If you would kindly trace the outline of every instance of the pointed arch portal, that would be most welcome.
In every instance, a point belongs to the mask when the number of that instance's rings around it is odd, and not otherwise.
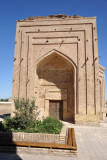
[[[36,93],[37,96],[36,97],[38,105],[44,110],[44,117],[49,116],[63,120],[67,121],[71,121],[74,122],[75,120],[75,108],[76,104],[75,99],[76,89],[75,85],[76,77],[76,69],[75,64],[66,57],[61,53],[57,51],[54,50],[46,55],[40,59],[38,61],[36,64],[36,73],[37,77],[36,81],[39,89],[38,90]]]

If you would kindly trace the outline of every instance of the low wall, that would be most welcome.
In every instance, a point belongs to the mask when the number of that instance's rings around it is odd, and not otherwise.
[[[0,143],[3,142],[14,142],[21,141],[28,142],[32,142],[36,143],[34,142],[50,143],[60,143],[60,135],[58,134],[50,134],[34,133],[26,133],[20,132],[14,133],[4,132],[0,132]]]
[[[31,133],[17,132],[18,133],[12,132],[0,132],[0,142],[15,142],[19,141],[32,142],[36,143],[35,142],[50,143],[57,143],[64,144],[66,143],[66,139],[67,133],[68,132],[66,128],[63,126],[60,134],[53,134],[37,133]]]
[[[66,149],[75,150],[77,153],[77,147],[75,137],[74,128],[68,128],[67,131],[68,132],[65,137],[66,137],[67,142],[66,140],[63,144],[60,140],[60,134],[50,134],[34,133],[21,133],[23,132],[16,133],[4,132],[0,132],[0,148],[2,148],[2,146],[23,146],[36,147],[51,148]]]

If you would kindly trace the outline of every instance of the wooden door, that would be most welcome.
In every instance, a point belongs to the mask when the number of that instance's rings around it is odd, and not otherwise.
[[[49,116],[53,118],[57,118],[58,119],[63,120],[63,105],[62,101],[49,101]]]

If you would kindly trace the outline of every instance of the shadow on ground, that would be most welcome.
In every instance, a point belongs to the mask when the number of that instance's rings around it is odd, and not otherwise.
[[[12,140],[12,133],[10,132],[0,132],[0,160],[22,160],[17,154],[17,149],[15,144]]]

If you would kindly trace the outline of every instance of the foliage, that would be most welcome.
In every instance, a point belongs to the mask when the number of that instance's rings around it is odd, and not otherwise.
[[[45,133],[49,133],[58,134],[61,132],[61,129],[63,125],[62,122],[61,122],[57,119],[49,117],[45,119],[44,118],[43,124],[45,131]]]
[[[42,121],[38,120],[35,121],[35,125],[30,125],[25,127],[27,128],[21,128],[22,125],[19,126],[16,122],[15,118],[7,117],[4,122],[4,130],[7,131],[16,132],[20,132],[35,133],[45,133],[54,134],[58,134],[60,133],[63,126],[62,122],[61,122],[57,119],[56,119],[49,117],[48,117]]]
[[[56,119],[49,117],[45,118],[43,121],[37,120],[38,114],[39,114],[37,105],[36,107],[35,105],[35,101],[33,99],[32,101],[28,99],[26,101],[23,97],[22,99],[17,99],[13,102],[15,102],[15,107],[16,111],[15,112],[15,116],[13,118],[8,116],[4,121],[2,125],[0,122],[0,130],[5,131],[16,132],[20,132],[37,133],[44,133],[59,134],[61,131],[63,124],[57,119]]]
[[[7,117],[4,122],[4,127],[6,131],[21,131],[26,130],[24,129],[31,127],[29,128],[34,128],[35,126],[36,120],[39,113],[37,110],[37,106],[35,106],[35,101],[33,100],[28,100],[30,99],[25,100],[24,98],[20,99],[17,99],[13,102],[15,102],[15,107],[16,111],[15,112],[14,111],[15,115],[12,119],[11,117]]]
[[[8,116],[8,118],[7,116],[3,124],[4,126],[4,130],[6,131],[10,131],[14,128],[16,128],[16,124],[15,123],[14,118],[12,118]]]
[[[43,122],[38,122],[36,126],[36,130],[37,128],[36,132],[42,133],[46,133],[59,134],[61,131],[63,125],[62,122],[61,122],[57,119],[49,117],[47,117],[47,118],[42,121]]]
[[[8,102],[9,98],[7,99],[0,99],[1,102]]]
[[[17,128],[24,129],[26,129],[28,127],[34,127],[35,125],[36,120],[39,113],[37,110],[39,109],[37,108],[39,107],[35,106],[35,100],[28,100],[30,99],[25,100],[24,98],[20,99],[17,99],[13,102],[15,102],[15,108],[16,110],[14,119],[16,124],[17,124]]]

